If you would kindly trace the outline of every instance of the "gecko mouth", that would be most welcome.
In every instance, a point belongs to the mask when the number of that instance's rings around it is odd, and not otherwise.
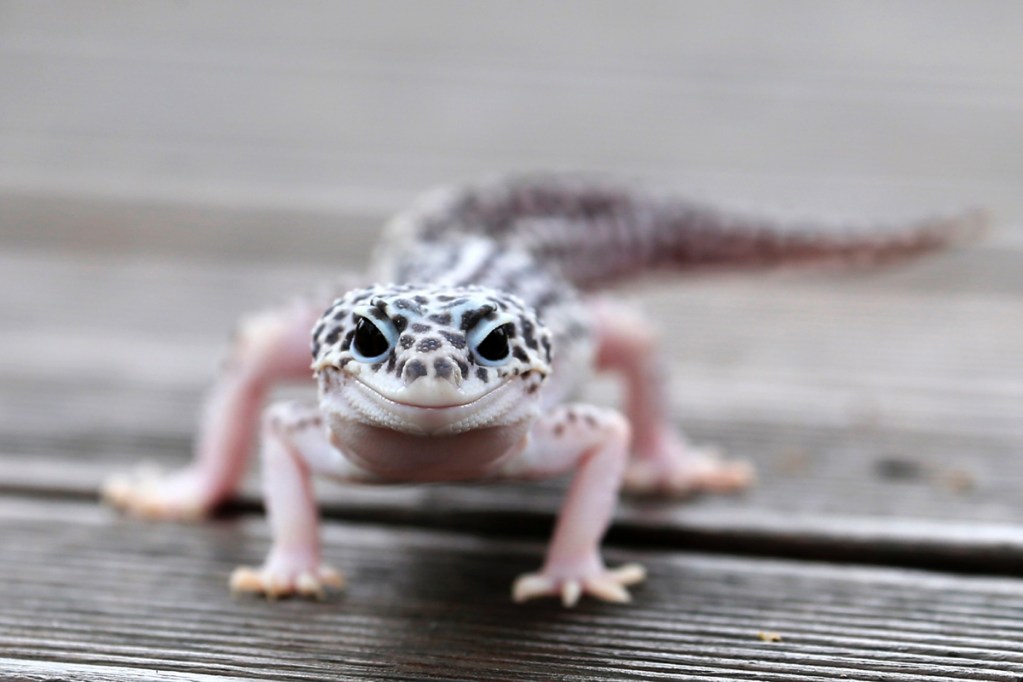
[[[485,394],[463,402],[444,402],[437,404],[416,401],[402,397],[385,395],[369,385],[355,378],[345,383],[351,388],[341,392],[345,403],[361,417],[360,421],[378,426],[418,435],[452,434],[501,423],[522,407],[521,391],[516,391],[510,379],[499,384]],[[442,394],[434,399],[452,398]],[[417,393],[429,393],[420,389]]]

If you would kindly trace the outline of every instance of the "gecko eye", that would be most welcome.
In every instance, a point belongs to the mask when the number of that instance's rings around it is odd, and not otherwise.
[[[508,325],[506,324],[495,328],[481,341],[475,347],[475,351],[478,357],[483,361],[482,364],[500,364],[510,356],[510,350],[508,342]]]
[[[392,348],[392,344],[380,328],[366,317],[359,317],[356,326],[352,347],[353,354],[358,361],[365,362],[376,362],[382,360]]]

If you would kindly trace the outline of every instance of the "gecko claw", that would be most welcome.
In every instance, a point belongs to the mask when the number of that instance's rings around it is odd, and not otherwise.
[[[582,594],[582,587],[579,581],[575,580],[567,580],[562,587],[561,596],[563,605],[569,608],[574,607],[579,600]]]
[[[320,581],[311,572],[303,572],[296,580],[295,584],[296,590],[299,595],[313,597],[319,600],[323,600],[326,596],[324,588]]]

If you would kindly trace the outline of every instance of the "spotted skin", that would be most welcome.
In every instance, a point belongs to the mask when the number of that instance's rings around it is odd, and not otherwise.
[[[828,263],[870,265],[900,260],[965,240],[984,226],[979,212],[922,221],[895,229],[824,232],[725,212],[697,203],[652,194],[587,176],[533,176],[489,181],[431,192],[389,222],[366,275],[350,278],[344,287],[247,319],[239,329],[231,356],[210,394],[191,466],[167,476],[143,472],[113,478],[104,489],[107,501],[134,514],[162,519],[202,516],[234,491],[241,477],[262,400],[274,383],[308,374],[311,329],[312,372],[319,388],[317,405],[276,404],[267,410],[262,429],[264,488],[274,540],[263,566],[234,573],[233,590],[275,597],[294,594],[320,598],[343,583],[342,575],[321,564],[311,475],[364,484],[541,478],[571,472],[572,480],[542,568],[514,582],[515,601],[554,595],[570,607],[584,595],[618,603],[631,598],[627,588],[645,578],[641,566],[605,567],[598,549],[623,484],[635,491],[666,494],[743,489],[752,479],[751,468],[690,444],[673,424],[657,343],[649,324],[634,311],[592,294],[593,290],[634,274],[665,268],[687,271]],[[625,412],[564,402],[594,368],[618,373],[625,383]]]
[[[353,359],[351,344],[358,318],[368,316],[378,321],[389,320],[400,334],[398,348],[391,348],[388,358],[397,357],[400,364],[411,355],[426,361],[433,357],[465,357],[471,364],[476,365],[471,353],[466,353],[466,333],[479,323],[497,319],[505,312],[513,317],[507,321],[510,348],[534,353],[538,369],[549,372],[550,355],[541,352],[534,331],[540,324],[536,316],[518,297],[476,286],[436,289],[412,301],[406,297],[408,292],[421,291],[416,285],[374,285],[350,292],[333,302],[313,329],[312,353],[314,370],[328,366],[338,366]],[[385,372],[396,376],[401,373],[391,366]],[[545,330],[542,336],[550,346],[549,333]],[[507,370],[522,370],[526,367],[515,366]]]
[[[515,295],[476,285],[435,286],[428,288],[414,284],[376,285],[348,292],[333,302],[314,327],[312,344],[313,370],[317,376],[338,372],[354,377],[382,395],[396,399],[415,388],[418,382],[436,378],[457,387],[462,402],[469,402],[486,394],[496,384],[512,379],[522,384],[528,394],[535,393],[551,373],[553,358],[552,332],[542,325],[535,312]],[[383,333],[397,336],[385,355],[373,362],[359,362],[356,329],[361,318],[386,327]],[[507,360],[499,364],[487,361],[467,340],[480,328],[498,328],[502,329],[508,345]]]

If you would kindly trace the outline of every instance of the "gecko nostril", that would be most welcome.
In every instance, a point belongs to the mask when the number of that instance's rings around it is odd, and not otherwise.
[[[409,386],[422,377],[431,377],[449,382],[460,387],[468,370],[468,366],[462,367],[464,363],[460,363],[451,358],[443,357],[431,360],[414,359],[406,362],[401,370],[401,377],[405,385]]]
[[[434,360],[433,365],[435,374],[438,378],[452,381],[457,384],[461,383],[462,376],[460,372],[456,373],[456,366],[452,361],[446,358],[438,358]]]
[[[411,360],[405,364],[402,374],[402,378],[406,386],[407,385],[411,384],[420,378],[427,375],[428,371],[424,363],[419,360]]]

